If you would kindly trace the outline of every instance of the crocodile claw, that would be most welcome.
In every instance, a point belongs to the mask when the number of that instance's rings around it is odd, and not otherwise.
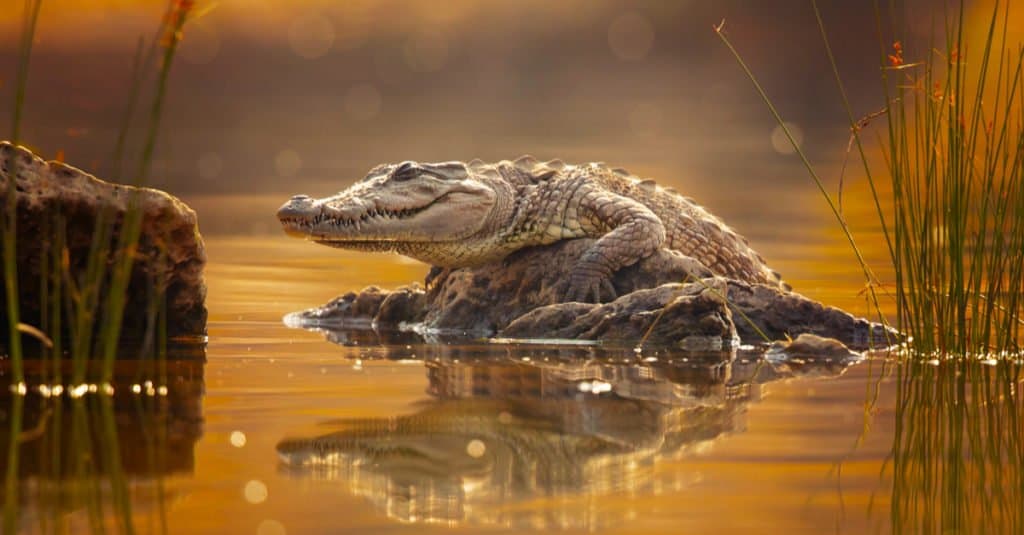
[[[617,293],[609,277],[590,273],[579,273],[572,275],[564,290],[562,301],[567,302],[601,303],[617,299]]]
[[[451,273],[452,269],[450,268],[438,266],[432,266],[426,277],[424,283],[427,290],[433,289],[443,283]]]

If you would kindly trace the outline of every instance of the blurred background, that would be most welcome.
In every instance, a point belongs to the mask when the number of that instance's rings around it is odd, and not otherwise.
[[[340,190],[380,162],[511,159],[525,154],[574,162],[603,161],[655,179],[701,201],[755,241],[772,229],[761,223],[779,217],[829,223],[827,209],[773,118],[712,28],[720,22],[832,185],[848,139],[847,121],[833,81],[809,1],[723,1],[509,0],[505,1],[319,0],[221,0],[196,3],[199,17],[189,22],[174,69],[151,184],[180,196],[196,208],[205,234],[261,234],[279,231],[273,211],[291,194],[326,195]],[[43,3],[28,88],[23,142],[50,159],[58,156],[101,177],[108,176],[111,156],[130,85],[131,65],[140,36],[151,39],[166,5],[162,0],[49,0]],[[858,117],[880,108],[879,60],[883,54],[871,2],[821,0],[820,7]],[[0,10],[0,102],[11,102],[20,20],[17,1],[5,0],[16,8]],[[917,0],[897,7],[915,30],[915,12],[935,14],[935,3]],[[0,126],[10,122],[10,105],[0,106]]]

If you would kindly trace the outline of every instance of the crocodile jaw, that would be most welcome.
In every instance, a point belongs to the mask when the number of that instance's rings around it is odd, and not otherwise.
[[[308,239],[321,244],[343,247],[348,243],[385,242],[393,243],[450,241],[463,239],[479,231],[496,202],[497,194],[484,183],[466,180],[453,183],[442,183],[403,188],[361,183],[335,196],[317,200],[303,195],[295,196],[279,209],[278,217],[287,234]]]

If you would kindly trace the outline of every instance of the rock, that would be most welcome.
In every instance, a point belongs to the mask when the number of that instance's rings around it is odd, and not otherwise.
[[[418,284],[414,284],[391,291],[381,304],[375,316],[375,320],[378,324],[391,325],[412,324],[422,322],[426,311],[426,294]]]
[[[689,350],[721,350],[734,346],[738,339],[728,306],[715,292],[698,283],[683,284],[671,283],[651,289],[634,291],[610,303],[602,304],[562,303],[538,308],[519,317],[501,331],[498,336],[509,338],[559,338],[616,341],[635,341],[645,339],[648,343],[662,345],[676,345]],[[711,280],[724,284],[724,279],[717,281]]]
[[[21,322],[33,325],[41,325],[41,275],[52,273],[52,267],[42,265],[43,254],[52,250],[58,214],[65,223],[66,264],[72,279],[79,279],[85,271],[98,213],[109,209],[115,222],[112,243],[116,244],[127,207],[134,196],[143,215],[141,234],[127,294],[122,331],[124,339],[143,337],[152,323],[152,296],[162,294],[166,297],[167,335],[174,337],[205,334],[207,312],[205,306],[206,289],[203,274],[206,256],[194,211],[178,199],[162,191],[108,183],[73,167],[55,161],[47,162],[24,148],[0,141],[0,198],[6,199],[8,174],[14,165],[17,172],[17,257]],[[108,254],[105,261],[108,266],[113,261],[114,255]],[[3,327],[0,339],[7,339],[7,329]],[[0,321],[6,323],[6,313],[2,312]],[[65,317],[62,325],[69,325]]]
[[[476,268],[454,270],[444,279],[436,283],[428,296],[425,324],[429,327],[443,331],[464,331],[483,334],[498,332],[522,315],[539,307],[558,303],[562,287],[568,279],[569,270],[594,241],[590,239],[560,241],[551,245],[520,250],[502,261]],[[668,283],[675,283],[688,279],[692,273],[702,277],[710,274],[694,260],[673,251],[660,250],[653,255],[616,273],[612,282],[618,296]]]
[[[494,334],[522,315],[541,306],[556,304],[559,286],[564,283],[568,269],[552,269],[553,265],[570,267],[594,240],[585,239],[559,242],[549,246],[521,250],[502,261],[480,267],[444,271],[431,281],[430,290],[424,294],[419,286],[404,287],[394,291],[407,295],[408,305],[401,310],[389,307],[384,317],[378,317],[386,292],[371,286],[358,293],[346,294],[320,307],[290,315],[289,322],[314,326],[367,326],[396,327],[402,323],[422,323],[430,329],[442,332],[487,335]],[[693,260],[672,251],[662,250],[647,259],[619,271],[613,281],[618,295],[625,295],[636,290],[684,280],[697,265]]]
[[[760,339],[760,334],[742,316],[746,315],[770,340],[778,340],[801,335],[806,333],[836,339],[849,346],[859,349],[885,347],[891,345],[902,339],[897,332],[880,324],[856,317],[838,308],[827,306],[794,292],[784,292],[766,286],[730,280],[728,284],[728,300],[733,311],[737,331],[742,340]]]
[[[772,340],[808,333],[835,338],[852,347],[865,348],[872,339],[877,347],[887,334],[895,338],[895,332],[802,296],[771,287],[712,276],[698,262],[675,251],[663,250],[617,272],[612,281],[619,298],[606,304],[558,303],[557,295],[579,257],[594,241],[580,238],[522,250],[499,262],[476,268],[445,270],[430,277],[431,287],[425,294],[419,287],[407,287],[388,293],[374,287],[341,297],[325,306],[292,315],[289,322],[294,325],[374,326],[383,329],[396,328],[403,324],[420,323],[427,331],[513,338],[564,338],[594,340],[638,341],[652,328],[647,343],[680,346],[690,349],[709,349],[727,347],[739,339],[749,343],[766,342],[749,323],[753,323]],[[393,299],[402,306],[382,306]]]
[[[286,316],[286,322],[291,322],[290,318],[295,317],[310,326],[364,328],[370,328],[387,294],[375,286],[369,286],[358,293],[349,292],[332,300],[321,307],[307,310],[295,315]]]
[[[427,309],[425,292],[417,283],[391,291],[385,291],[373,285],[358,292],[349,292],[332,300],[323,306],[288,315],[285,319],[286,323],[309,327],[364,329],[379,326],[396,328],[404,324],[422,323]]]
[[[802,359],[841,360],[861,358],[861,354],[850,350],[846,345],[836,339],[823,337],[808,333],[802,333],[794,340],[773,342],[767,353],[768,357],[777,356],[785,360]]]
[[[843,373],[847,367],[865,359],[862,354],[851,350],[840,341],[811,334],[805,333],[792,340],[774,342],[765,353],[766,361],[772,363],[772,372],[786,376],[819,377],[832,377]]]

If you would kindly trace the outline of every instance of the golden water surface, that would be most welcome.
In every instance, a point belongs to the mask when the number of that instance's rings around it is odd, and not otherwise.
[[[1022,416],[1019,364],[897,366],[881,355],[856,363],[803,361],[768,362],[755,352],[709,355],[577,346],[503,345],[480,340],[425,342],[412,334],[320,333],[286,327],[281,317],[371,284],[392,287],[422,279],[427,266],[395,256],[342,252],[277,235],[207,236],[209,333],[204,362],[171,353],[166,393],[129,385],[137,364],[125,362],[112,404],[86,393],[84,405],[41,402],[54,422],[82,420],[59,431],[70,457],[40,455],[60,426],[25,438],[19,480],[19,527],[26,533],[118,531],[219,534],[563,532],[634,533],[1014,533],[1021,528]],[[764,234],[753,242],[800,292],[858,313],[866,313],[858,271],[836,235],[778,223],[801,240]],[[30,414],[24,428],[46,427]],[[76,436],[74,424],[94,431]]]

